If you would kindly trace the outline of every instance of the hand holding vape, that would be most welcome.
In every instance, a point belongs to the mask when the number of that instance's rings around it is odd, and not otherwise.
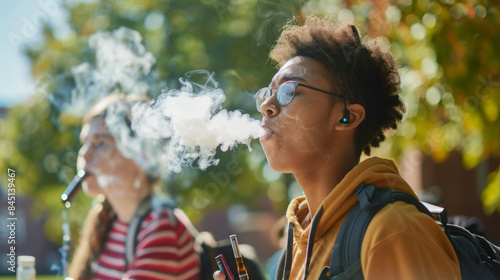
[[[225,259],[223,254],[219,254],[215,259],[220,271],[226,275],[226,278],[229,278],[230,280],[234,280],[234,276],[233,276],[229,267]]]
[[[237,266],[238,274],[240,280],[247,280],[249,279],[247,271],[245,266],[243,262],[243,259],[240,252],[238,242],[235,234],[234,234],[230,236],[230,240],[233,251]]]

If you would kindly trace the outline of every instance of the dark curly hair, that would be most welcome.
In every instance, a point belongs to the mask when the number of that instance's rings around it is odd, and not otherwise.
[[[331,72],[332,91],[343,95],[351,103],[361,104],[365,109],[366,114],[356,133],[356,150],[358,157],[363,152],[370,156],[371,147],[377,147],[386,139],[385,132],[391,129],[396,129],[406,109],[399,96],[400,86],[399,65],[390,53],[383,50],[372,40],[362,43],[356,27],[348,24],[344,25],[335,24],[324,18],[308,17],[304,23],[300,25],[290,22],[285,26],[276,44],[271,51],[270,56],[280,67],[287,61],[296,56],[306,56],[324,64]]]

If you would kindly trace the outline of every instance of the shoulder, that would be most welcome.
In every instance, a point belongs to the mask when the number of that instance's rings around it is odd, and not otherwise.
[[[141,231],[145,228],[156,229],[156,230],[163,229],[173,229],[178,228],[179,224],[178,220],[174,214],[175,204],[169,199],[163,196],[153,195],[150,200],[150,205],[149,212],[142,218],[141,227]]]
[[[172,244],[186,244],[191,243],[194,238],[193,236],[187,228],[184,221],[178,218],[176,214],[174,214],[174,209],[170,206],[164,205],[160,207],[152,207],[151,211],[143,219],[137,234],[137,238],[140,247],[145,246],[149,246],[158,242]]]
[[[365,234],[365,238],[372,243],[370,247],[374,247],[382,243],[400,236],[412,236],[418,239],[425,239],[439,246],[443,243],[449,243],[448,239],[440,227],[436,224],[434,220],[427,215],[421,212],[413,205],[399,201],[388,205],[383,208],[374,216],[367,229]]]
[[[139,231],[138,235],[139,241],[143,235],[149,235],[154,232],[162,232],[169,231],[174,232],[178,230],[182,225],[175,216],[172,209],[168,207],[164,207],[160,208],[154,208],[146,215],[142,221]]]
[[[421,276],[425,279],[440,279],[441,275],[455,280],[449,275],[459,275],[458,260],[452,245],[445,234],[432,218],[419,211],[413,205],[398,201],[386,206],[376,214],[368,226],[363,241],[361,258],[363,270],[372,275],[377,275],[385,273],[381,268],[389,263],[393,266],[401,269],[394,268],[394,273],[404,278],[412,274]],[[438,278],[426,278],[430,275]]]

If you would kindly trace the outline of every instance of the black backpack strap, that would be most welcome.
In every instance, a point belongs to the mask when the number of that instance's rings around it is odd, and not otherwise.
[[[173,211],[175,207],[175,203],[167,198],[161,198],[153,195],[145,198],[140,204],[128,226],[126,235],[125,246],[125,272],[133,260],[135,255],[135,251],[137,244],[137,236],[143,220],[153,209],[157,209],[159,207],[166,207],[170,218],[173,219],[173,224],[175,225],[177,220],[176,219]]]
[[[378,212],[379,208],[372,203],[376,188],[372,185],[367,185],[362,184],[354,191],[358,195],[359,201],[350,212],[344,221],[338,234],[334,244],[330,260],[330,273],[331,279],[347,279],[348,276],[351,279],[363,279],[360,262],[361,246],[366,229],[373,216]],[[357,267],[356,271],[352,270]],[[349,270],[349,275],[346,274]]]
[[[374,185],[368,185],[362,184],[356,188],[355,193],[358,197],[359,201],[350,212],[343,223],[335,241],[330,260],[330,269],[324,268],[319,279],[334,279],[338,280],[343,279],[364,279],[361,267],[361,248],[366,230],[371,220],[376,213],[388,204],[397,201],[403,201],[415,205],[421,211],[430,215],[429,211],[414,197],[408,193],[398,192],[394,192],[390,189],[376,189]]]

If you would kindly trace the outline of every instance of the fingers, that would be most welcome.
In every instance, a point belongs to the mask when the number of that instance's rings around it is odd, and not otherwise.
[[[223,273],[219,270],[218,270],[214,272],[213,275],[214,280],[225,280],[226,278],[224,274],[225,273]]]

